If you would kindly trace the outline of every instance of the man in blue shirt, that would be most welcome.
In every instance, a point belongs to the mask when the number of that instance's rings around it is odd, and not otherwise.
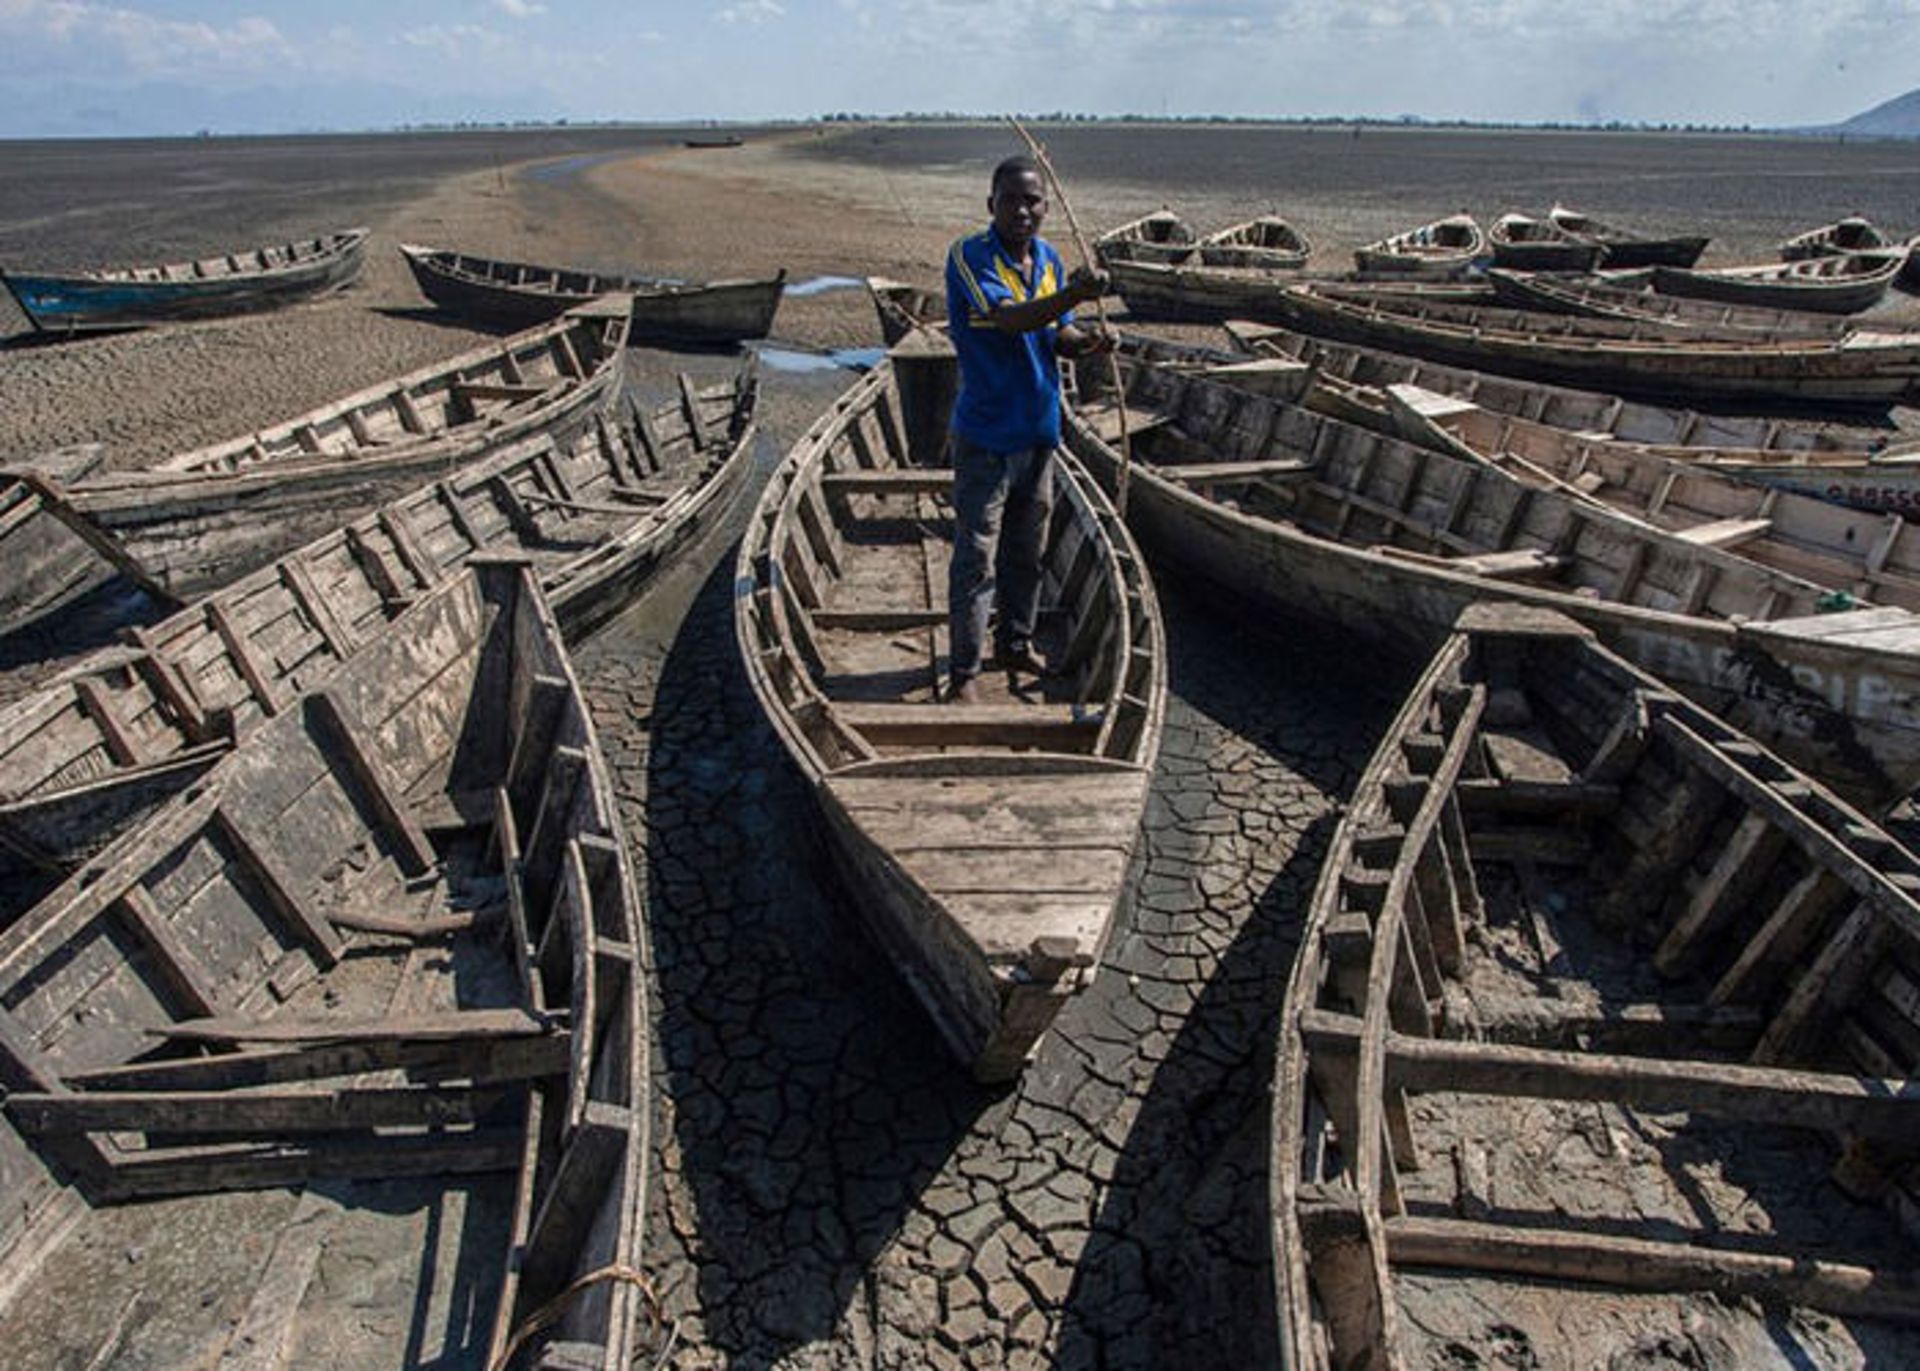
[[[949,327],[960,365],[960,386],[952,420],[955,535],[949,590],[950,631],[949,701],[968,704],[976,699],[975,679],[983,668],[984,638],[998,591],[997,661],[1010,672],[1046,673],[1031,649],[1040,593],[1041,561],[1051,508],[1051,457],[1061,435],[1059,359],[1111,349],[1112,335],[1075,326],[1072,306],[1098,298],[1107,286],[1106,274],[1079,269],[1068,277],[1058,252],[1037,235],[1049,207],[1041,174],[1030,158],[1012,156],[994,168],[989,199],[991,227],[954,242],[945,268]]]

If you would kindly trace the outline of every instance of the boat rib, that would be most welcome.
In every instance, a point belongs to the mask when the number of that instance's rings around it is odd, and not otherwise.
[[[1091,980],[1127,887],[1160,734],[1166,684],[1165,649],[1154,591],[1128,536],[1105,498],[1069,456],[1057,461],[1043,564],[1043,615],[1034,651],[1046,658],[1048,677],[983,674],[978,703],[943,703],[952,470],[914,464],[912,452],[939,449],[945,415],[909,430],[911,376],[892,358],[846,392],[792,449],[763,494],[740,552],[735,621],[749,678],[764,711],[820,802],[836,855],[865,918],[959,1060],[984,1082],[1017,1076],[1062,1004]]]
[[[454,1320],[492,1321],[490,1364],[537,1365],[550,1349],[572,1366],[625,1369],[638,1349],[639,1289],[605,1274],[639,1267],[650,1154],[646,926],[605,763],[555,622],[529,563],[500,560],[442,579],[326,682],[265,723],[219,765],[0,934],[0,1058],[7,1070],[5,1263],[24,1281],[38,1258],[36,1220],[73,1184],[89,1205],[316,1181],[518,1170],[497,1276],[480,1278]],[[398,1289],[393,1313],[357,1321],[386,1328],[388,1342],[359,1364],[397,1364],[430,1308]],[[533,1313],[582,1278],[589,1283],[549,1327],[529,1322]],[[296,1321],[300,1301],[264,1282],[276,1324]],[[201,1338],[239,1335],[203,1300]],[[151,1268],[190,1260],[169,1250],[150,1255]],[[164,1317],[189,1322],[192,1301]]]
[[[1425,1341],[1436,1286],[1476,1277],[1473,1303],[1552,1364],[1604,1363],[1621,1326],[1644,1330],[1686,1291],[1706,1290],[1867,1319],[1920,1322],[1911,1239],[1862,1195],[1885,1192],[1887,1209],[1909,1213],[1918,1176],[1902,1142],[1914,1129],[1919,1026],[1904,967],[1920,952],[1920,863],[1861,812],[1558,615],[1508,605],[1469,606],[1412,690],[1359,783],[1327,853],[1283,1009],[1273,1091],[1272,1240],[1283,1361],[1297,1368],[1428,1366],[1439,1350]],[[1576,1175],[1538,1163],[1560,1134],[1580,1132],[1594,1105],[1687,1116],[1685,1160],[1658,1147],[1599,1148]],[[1578,1305],[1530,1284],[1544,1278],[1645,1293],[1651,1304],[1609,1305],[1610,1329],[1582,1329]],[[1696,1178],[1738,1154],[1741,1243]],[[1795,1233],[1810,1176],[1830,1164],[1838,1184],[1813,1188],[1825,1241]],[[1416,1288],[1395,1278],[1410,1267],[1430,1273]]]

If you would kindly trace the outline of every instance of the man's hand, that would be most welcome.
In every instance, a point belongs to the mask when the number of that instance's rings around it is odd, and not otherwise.
[[[1076,268],[1070,273],[1065,290],[1079,301],[1089,302],[1106,294],[1110,287],[1110,278],[1107,272],[1082,266]]]
[[[1084,339],[1079,356],[1093,356],[1113,352],[1118,346],[1118,335],[1111,328],[1098,326],[1083,330]]]

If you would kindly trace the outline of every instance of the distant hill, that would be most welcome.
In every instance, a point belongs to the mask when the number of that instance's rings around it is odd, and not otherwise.
[[[1831,131],[1881,137],[1920,137],[1920,88],[1885,102],[1831,127]]]

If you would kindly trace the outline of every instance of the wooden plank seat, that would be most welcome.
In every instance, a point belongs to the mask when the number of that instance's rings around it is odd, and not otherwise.
[[[828,494],[942,494],[952,491],[953,473],[950,468],[891,468],[887,469],[828,472],[820,478],[821,487]]]
[[[972,745],[999,748],[1044,748],[1073,752],[1090,750],[1100,734],[1101,718],[1069,705],[962,705],[939,703],[834,703],[830,708],[835,718],[877,746],[923,746],[952,747]]]

